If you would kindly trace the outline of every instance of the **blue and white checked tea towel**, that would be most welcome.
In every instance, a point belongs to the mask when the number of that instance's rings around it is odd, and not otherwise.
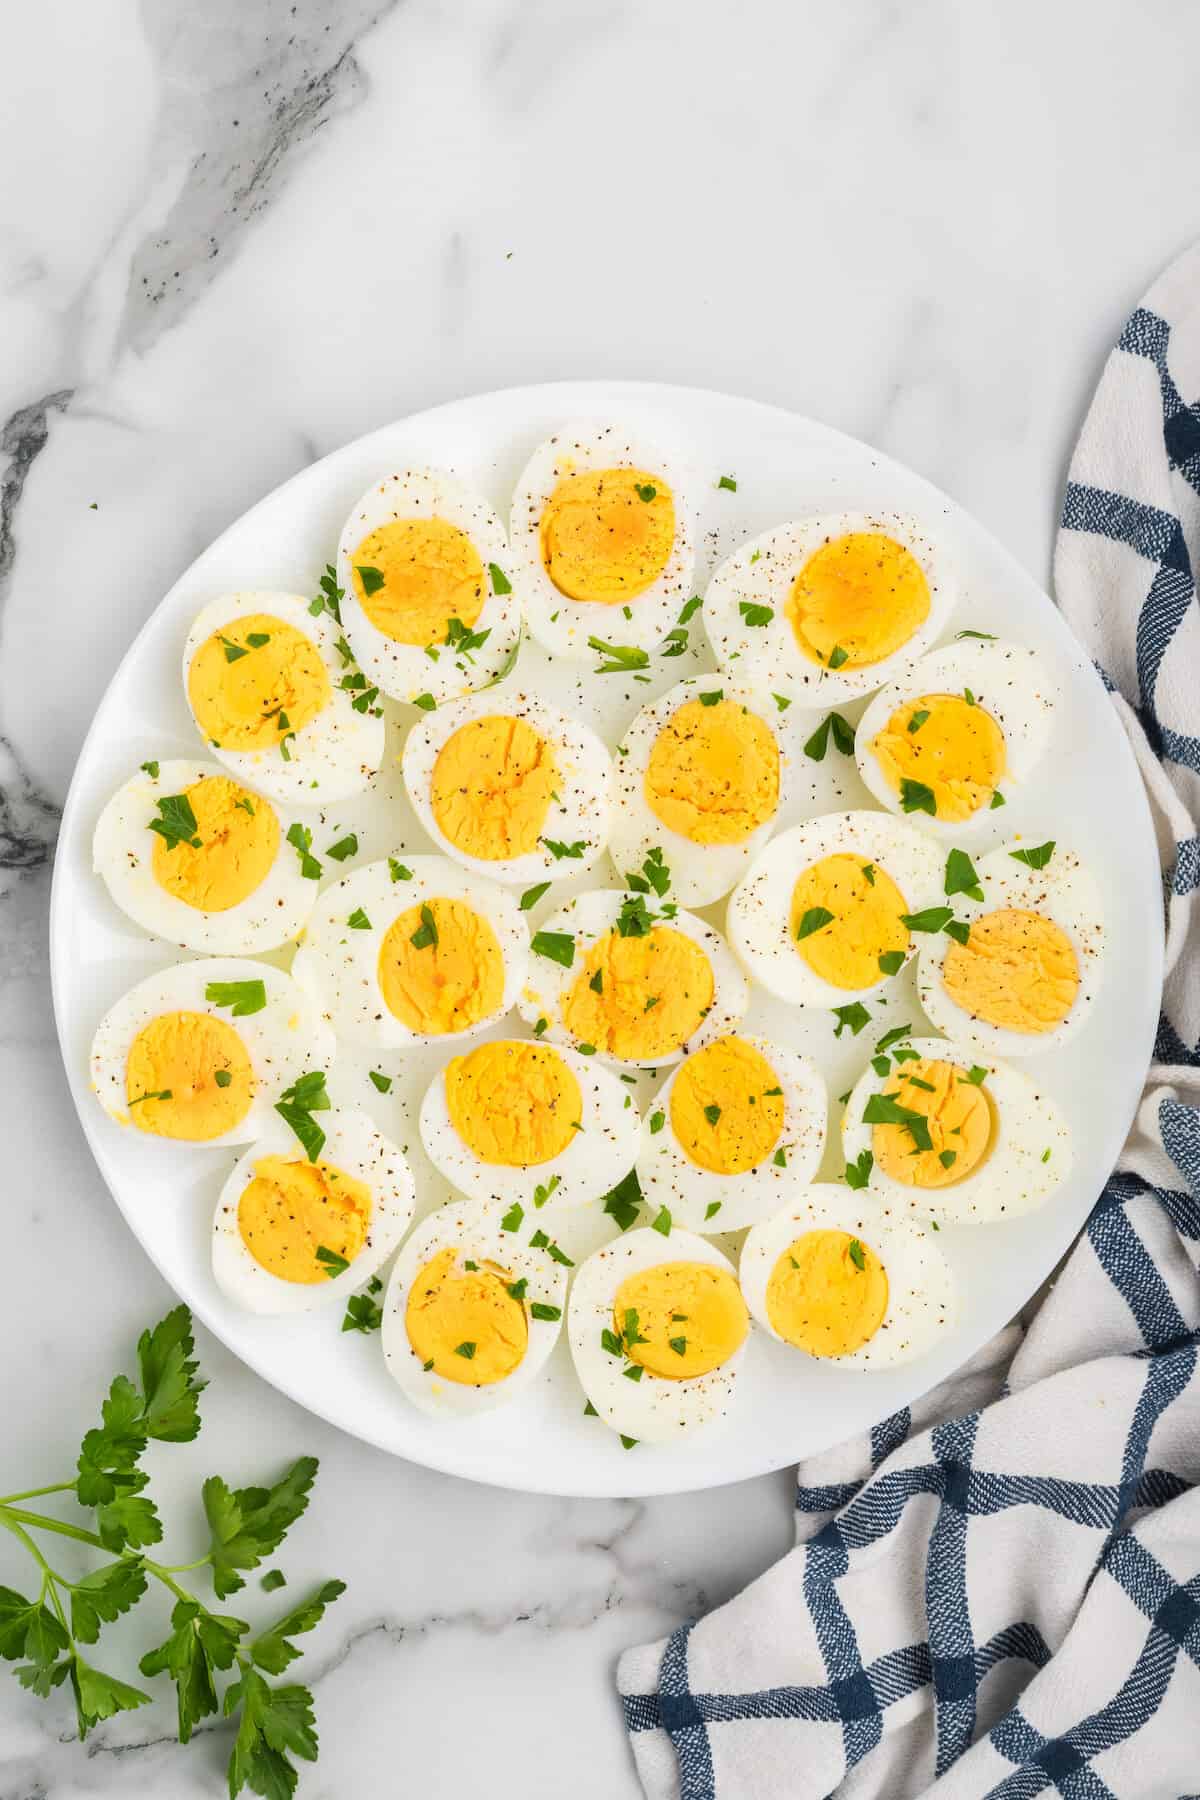
[[[799,1470],[797,1547],[739,1598],[665,1641],[625,1653],[618,1678],[639,1774],[650,1800],[807,1800],[807,1796],[1021,1800],[1043,1793],[1078,1800],[1200,1800],[1200,920],[1200,614],[1193,577],[1200,525],[1200,245],[1165,273],[1130,319],[1110,357],[1072,464],[1055,564],[1059,604],[1102,670],[1141,766],[1155,811],[1168,903],[1168,973],[1155,1060],[1133,1134],[1081,1237],[1027,1332],[1012,1326],[963,1373],[859,1442],[812,1459]]]

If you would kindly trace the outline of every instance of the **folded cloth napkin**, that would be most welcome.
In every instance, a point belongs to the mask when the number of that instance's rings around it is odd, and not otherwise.
[[[1108,362],[1072,463],[1055,559],[1061,609],[1096,660],[1139,761],[1155,813],[1168,905],[1167,982],[1154,1063],[1130,1142],[1071,1254],[1027,1329],[1011,1327],[959,1375],[858,1442],[811,1459],[799,1469],[797,1547],[739,1598],[662,1642],[625,1653],[617,1676],[639,1774],[649,1800],[799,1800],[808,1796],[1069,1796],[1076,1800],[1200,1797],[1200,1458],[1200,931],[1200,618],[1191,570],[1200,545],[1200,406],[1181,397],[1200,394],[1200,245],[1167,270],[1129,320]]]

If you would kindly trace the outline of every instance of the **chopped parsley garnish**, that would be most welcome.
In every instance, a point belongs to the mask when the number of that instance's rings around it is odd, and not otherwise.
[[[571,933],[540,931],[535,933],[531,941],[532,952],[556,963],[565,968],[572,968],[575,951],[575,939]]]
[[[288,829],[286,840],[296,851],[300,860],[301,877],[314,880],[320,879],[323,872],[321,862],[311,855],[312,833],[310,828],[295,822]]]
[[[740,601],[737,606],[745,624],[751,628],[761,628],[770,624],[774,617],[774,609],[766,605],[744,601]]]
[[[149,829],[161,837],[170,851],[181,843],[185,843],[194,848],[201,848],[201,840],[197,834],[197,822],[194,812],[186,794],[161,797],[156,803],[160,817],[149,822]]]
[[[603,993],[603,973],[602,969],[597,969],[590,978],[588,984],[589,989],[594,992],[599,993]]]
[[[210,982],[205,985],[205,998],[211,1004],[231,1010],[234,1017],[250,1016],[264,1009],[267,1003],[266,987],[262,978],[250,980],[227,982]]]
[[[698,696],[701,706],[708,708],[715,706],[723,700],[724,694],[722,688],[705,692],[701,692]]]
[[[874,1162],[873,1153],[867,1148],[861,1152],[854,1162],[847,1163],[844,1173],[844,1180],[851,1189],[858,1190],[867,1188]]]
[[[603,1211],[615,1220],[622,1232],[627,1231],[637,1218],[639,1205],[643,1197],[636,1169],[632,1169],[603,1199]]]
[[[706,1222],[715,1216],[717,1212],[721,1209],[722,1203],[718,1201],[711,1202],[706,1206],[705,1217]]]
[[[957,1152],[949,1148],[938,1153],[938,1159],[942,1167],[949,1169],[953,1165],[957,1158]]]
[[[422,903],[419,910],[420,924],[418,929],[409,937],[413,947],[419,950],[428,947],[436,947],[440,941],[435,917],[428,903]]]
[[[986,1067],[978,1065],[973,1065],[967,1074],[967,1080],[972,1084],[979,1086],[985,1081],[989,1072]]]
[[[514,1232],[519,1229],[524,1217],[524,1210],[519,1202],[515,1202],[501,1218],[501,1229],[507,1232]]]
[[[651,1135],[656,1135],[663,1129],[665,1122],[665,1115],[663,1111],[659,1110],[652,1114],[649,1123]]]
[[[773,1161],[776,1166],[783,1168],[787,1168],[787,1161],[786,1150],[781,1146],[774,1154]]]
[[[668,631],[659,654],[665,658],[678,657],[686,652],[689,642],[689,635],[686,629],[678,626]],[[624,609],[626,617],[631,616],[628,608]]]
[[[722,475],[717,482],[718,490],[737,491],[737,483],[736,479],[726,475]]]
[[[561,1184],[561,1176],[555,1173],[546,1184],[539,1184],[535,1186],[533,1199],[536,1208],[541,1208]]]
[[[223,647],[226,663],[232,663],[248,655],[249,651],[246,647],[239,645],[222,634],[218,634],[219,640]]]
[[[628,672],[644,669],[649,665],[649,653],[644,649],[614,644],[594,636],[589,636],[586,646],[609,660],[604,662],[596,669],[595,673]]]
[[[700,608],[702,604],[702,596],[693,594],[684,605],[679,615],[678,625],[686,625],[691,618]]]
[[[528,1279],[524,1277],[508,1285],[507,1290],[510,1297],[519,1301],[525,1298],[528,1286]]]
[[[436,710],[437,702],[430,693],[426,692],[413,699],[412,704],[424,711]]]
[[[284,1092],[275,1109],[293,1131],[303,1146],[309,1161],[315,1163],[325,1142],[325,1133],[312,1117],[312,1113],[329,1109],[332,1103],[326,1089],[326,1076],[324,1070],[304,1074]]]
[[[376,1090],[382,1093],[390,1092],[392,1085],[392,1078],[376,1070],[370,1070],[368,1076]]]
[[[639,893],[624,898],[615,924],[620,937],[641,937],[649,935],[654,922],[654,915],[649,912],[644,898]]]
[[[558,1321],[562,1317],[561,1307],[541,1302],[533,1302],[530,1306],[530,1316],[536,1320],[551,1322]]]
[[[383,1319],[382,1309],[370,1293],[349,1296],[341,1325],[341,1332],[357,1331],[367,1335],[381,1328]]]
[[[849,1259],[855,1268],[861,1272],[865,1270],[866,1265],[864,1249],[860,1241],[856,1238],[852,1238],[848,1247],[847,1252]]]
[[[967,922],[954,919],[950,919],[944,927],[945,933],[964,946],[969,940],[970,934],[970,926]]]
[[[834,712],[827,715],[803,746],[805,754],[811,759],[819,762],[823,760],[826,754],[831,733],[835,747],[842,754],[852,754],[855,746],[855,730],[840,713]]]
[[[918,913],[901,915],[901,923],[911,931],[926,933],[942,931],[953,916],[952,908],[942,906],[928,908]]]
[[[705,1118],[710,1125],[715,1126],[718,1122],[721,1116],[721,1106],[714,1104],[707,1104],[703,1109]]]
[[[252,632],[247,635],[246,642],[250,648],[255,649],[263,647],[270,641],[269,634],[258,632]]]
[[[547,850],[556,860],[569,859],[582,859],[586,847],[586,840],[575,840],[571,844],[543,837],[542,842]]]
[[[875,865],[872,863],[867,863],[861,866],[861,872],[868,885],[874,887],[876,878]]]
[[[908,1024],[889,1029],[878,1041],[875,1047],[876,1054],[886,1052],[894,1045],[911,1036],[912,1027]]]
[[[325,571],[319,582],[319,594],[309,603],[309,613],[315,617],[323,611],[327,611],[339,625],[341,624],[340,603],[345,591],[338,585],[335,565],[326,565]]]
[[[655,846],[649,850],[642,865],[641,874],[627,874],[626,881],[628,888],[635,893],[646,894],[652,890],[660,900],[669,891],[671,884],[671,875],[661,847]]]
[[[791,706],[792,702],[791,698],[782,695],[774,691],[772,696],[779,711],[781,712],[785,711]]]
[[[357,930],[371,930],[371,922],[364,909],[360,907],[352,912],[347,921],[349,928]]]
[[[956,640],[971,639],[986,641],[996,641],[995,634],[972,629],[962,629],[955,634]]]
[[[676,1337],[668,1340],[669,1346],[675,1354],[682,1357],[686,1354],[687,1348],[687,1341],[686,1337]]]
[[[912,734],[917,733],[930,717],[930,709],[919,709],[911,715],[907,725],[907,731]]]
[[[995,790],[992,795],[989,804],[989,809],[994,810],[1006,805],[1006,801],[1003,795],[999,790]]]
[[[656,485],[649,483],[635,485],[635,490],[639,498],[646,503],[650,503],[656,498],[657,492]]]
[[[918,1150],[927,1151],[933,1148],[928,1121],[924,1114],[901,1104],[896,1095],[874,1094],[868,1098],[862,1121],[869,1124],[900,1124],[908,1130]]]
[[[545,882],[535,885],[525,890],[520,897],[519,910],[524,911],[530,911],[550,888],[551,883]]]
[[[483,646],[491,634],[490,628],[474,632],[470,630],[455,615],[448,619],[445,643],[453,649],[455,654],[464,656],[469,661],[473,660],[472,653]]]
[[[970,856],[962,850],[955,848],[948,853],[945,868],[944,891],[948,898],[960,892],[977,901],[983,901],[984,895],[977,872]]]
[[[413,879],[412,870],[393,857],[389,857],[388,862],[390,878],[393,883],[400,881],[407,881]]]
[[[214,1071],[214,1079],[215,1083],[218,1087],[223,1089],[229,1087],[232,1083],[233,1079],[232,1072],[226,1068],[219,1068]]]
[[[900,787],[901,809],[906,813],[923,812],[936,817],[936,798],[931,788],[921,783],[902,776]]]
[[[905,953],[901,951],[890,951],[879,954],[878,964],[881,971],[884,975],[891,976],[896,975],[903,966],[905,959]]]
[[[158,761],[146,761],[141,764],[141,769],[154,779],[158,778],[160,766]]]
[[[316,1260],[325,1270],[328,1277],[333,1278],[345,1272],[350,1266],[349,1261],[335,1251],[323,1245],[318,1245],[316,1252]]]
[[[355,565],[355,571],[360,579],[365,597],[371,597],[385,585],[385,578],[383,574],[378,568],[368,565]]]
[[[796,935],[798,941],[802,941],[834,921],[834,914],[824,907],[818,906],[807,909],[803,915],[797,928]]]
[[[131,1099],[128,1103],[130,1107],[149,1101],[167,1101],[173,1098],[173,1090],[167,1089],[156,1091],[147,1091]]]
[[[512,590],[511,583],[503,571],[495,563],[489,562],[488,567],[489,575],[494,593],[499,596],[508,595]]]
[[[835,670],[841,667],[848,659],[848,653],[841,645],[835,645],[829,654],[828,663],[829,668]]]
[[[868,1008],[860,1002],[856,1002],[834,1008],[833,1013],[838,1022],[835,1032],[835,1037],[840,1038],[844,1030],[849,1028],[853,1036],[857,1036],[869,1022],[870,1016]]]
[[[476,1352],[476,1344],[474,1341],[466,1340],[456,1346],[453,1353],[467,1360],[472,1360]]]
[[[1049,840],[1041,845],[1009,852],[1011,858],[1034,870],[1040,870],[1047,866],[1055,850],[1055,840]]]
[[[548,1028],[548,1020],[543,1016],[539,1017],[534,1026],[534,1037],[541,1038]]]

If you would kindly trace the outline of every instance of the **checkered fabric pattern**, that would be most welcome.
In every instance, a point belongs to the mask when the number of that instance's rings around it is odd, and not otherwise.
[[[854,1443],[811,1460],[799,1470],[797,1547],[743,1595],[700,1622],[621,1658],[618,1681],[639,1773],[649,1800],[794,1800],[807,1796],[1020,1800],[1043,1793],[1078,1800],[1200,1800],[1200,925],[1200,621],[1192,570],[1200,545],[1200,401],[1200,321],[1200,245],[1162,276],[1127,324],[1106,368],[1072,464],[1055,564],[1060,605],[1098,664],[1136,752],[1154,808],[1168,903],[1167,979],[1155,1061],[1131,1140],[1058,1280],[1025,1331],[1013,1326],[952,1381]]]

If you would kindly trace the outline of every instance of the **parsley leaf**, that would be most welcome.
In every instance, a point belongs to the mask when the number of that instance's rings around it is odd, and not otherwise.
[[[572,968],[575,951],[575,940],[572,934],[559,932],[539,931],[533,935],[530,946],[533,953],[552,961],[565,968]]]
[[[197,820],[186,793],[159,798],[156,803],[160,817],[149,822],[149,829],[161,837],[170,851],[182,843],[186,843],[193,848],[201,848],[201,840],[197,835]]]
[[[643,1196],[636,1170],[632,1168],[628,1174],[605,1195],[602,1210],[616,1221],[623,1233],[635,1223]]]
[[[542,882],[531,887],[522,893],[519,903],[519,910],[524,911],[531,910],[549,889],[551,882]]]
[[[962,850],[955,848],[948,853],[945,867],[944,892],[948,898],[962,892],[976,901],[983,901],[984,895],[977,872],[970,856]]]
[[[796,932],[797,941],[802,941],[833,922],[834,914],[824,907],[818,906],[807,909],[802,916]]]
[[[901,808],[906,813],[921,811],[936,817],[936,798],[931,788],[921,783],[902,776],[900,787]]]
[[[853,1036],[857,1036],[869,1022],[870,1016],[868,1008],[860,1002],[850,1003],[833,1009],[834,1015],[839,1022],[835,1030],[835,1037],[840,1038],[844,1029],[849,1028]]]
[[[219,1476],[211,1476],[202,1487],[202,1500],[209,1528],[214,1592],[222,1599],[244,1587],[244,1573],[257,1567],[265,1557],[275,1550],[292,1525],[304,1513],[319,1463],[312,1457],[300,1457],[271,1488],[251,1487],[234,1490]]]
[[[314,1112],[330,1109],[332,1103],[326,1089],[326,1076],[324,1071],[308,1072],[285,1090],[274,1109],[293,1131],[305,1149],[308,1160],[315,1163],[325,1142],[325,1133],[312,1117]]]
[[[595,672],[601,674],[613,672],[628,672],[644,669],[649,665],[649,653],[644,649],[614,644],[594,636],[589,636],[586,646],[609,660],[600,664]]]
[[[1055,840],[1050,840],[1039,846],[1009,851],[1010,857],[1034,870],[1040,870],[1047,866],[1055,850]]]
[[[873,1153],[868,1149],[862,1151],[853,1163],[848,1163],[844,1172],[844,1180],[851,1189],[859,1190],[867,1187],[874,1162]]]
[[[413,947],[419,950],[429,947],[437,947],[440,941],[435,917],[428,903],[422,903],[419,910],[420,927],[409,937]]]
[[[288,829],[286,840],[296,851],[300,860],[300,869],[303,879],[319,880],[323,872],[321,862],[311,855],[312,830],[295,821]]]
[[[739,600],[738,609],[746,626],[752,628],[761,628],[767,626],[774,619],[774,610],[771,606]]]
[[[261,978],[252,980],[228,982],[210,982],[205,985],[205,997],[212,1005],[231,1009],[233,1017],[250,1016],[264,1009],[267,1003],[265,982]]]

